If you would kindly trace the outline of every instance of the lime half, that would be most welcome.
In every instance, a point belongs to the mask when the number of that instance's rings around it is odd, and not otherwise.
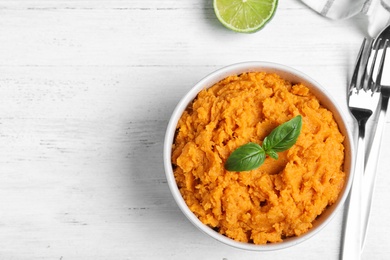
[[[214,0],[213,4],[215,13],[219,21],[226,27],[232,30],[237,32],[248,33],[252,33],[257,31],[264,27],[267,22],[271,20],[277,8],[278,0]]]

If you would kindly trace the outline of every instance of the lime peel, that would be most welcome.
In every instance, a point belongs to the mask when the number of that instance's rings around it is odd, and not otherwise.
[[[213,4],[215,13],[219,21],[227,28],[237,32],[246,33],[253,33],[258,31],[264,27],[273,17],[277,8],[278,0],[213,0]]]

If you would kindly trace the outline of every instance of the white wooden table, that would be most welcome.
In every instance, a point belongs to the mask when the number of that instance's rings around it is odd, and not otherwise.
[[[215,69],[237,62],[257,60],[281,63],[303,71],[326,87],[349,116],[346,104],[346,87],[361,42],[366,33],[366,19],[362,17],[341,21],[332,21],[319,16],[297,0],[280,1],[275,18],[261,31],[251,35],[233,33],[221,26],[214,14],[211,0],[186,1],[172,0],[102,0],[98,1],[2,0],[0,4],[0,259],[217,259],[221,260],[256,259],[338,259],[343,211],[319,234],[298,246],[275,252],[247,252],[226,246],[201,233],[185,218],[173,200],[167,185],[162,163],[162,148],[166,125],[172,111],[181,97],[200,79]],[[388,123],[381,155],[370,229],[363,259],[389,259],[390,251],[390,165],[386,160],[390,151],[390,127]]]

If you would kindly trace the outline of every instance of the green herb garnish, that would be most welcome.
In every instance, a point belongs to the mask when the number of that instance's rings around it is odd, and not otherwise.
[[[259,167],[265,161],[266,154],[263,148],[258,144],[250,142],[236,149],[229,157],[225,164],[225,169],[232,171],[246,171],[255,169]]]
[[[241,146],[232,152],[225,164],[225,169],[229,171],[249,171],[258,168],[265,161],[266,155],[274,159],[278,159],[278,153],[286,150],[292,147],[296,142],[301,131],[302,125],[302,116],[299,115],[277,127],[264,139],[262,146],[251,142]]]

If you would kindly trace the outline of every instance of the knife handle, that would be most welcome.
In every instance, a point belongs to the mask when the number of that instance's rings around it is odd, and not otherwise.
[[[375,183],[377,167],[380,153],[380,149],[382,137],[384,131],[386,120],[387,109],[388,105],[389,97],[381,95],[381,105],[380,110],[378,114],[378,119],[376,127],[374,131],[370,150],[369,151],[365,167],[363,179],[362,193],[362,217],[361,246],[361,250],[363,251],[367,234],[368,227],[373,195]]]

